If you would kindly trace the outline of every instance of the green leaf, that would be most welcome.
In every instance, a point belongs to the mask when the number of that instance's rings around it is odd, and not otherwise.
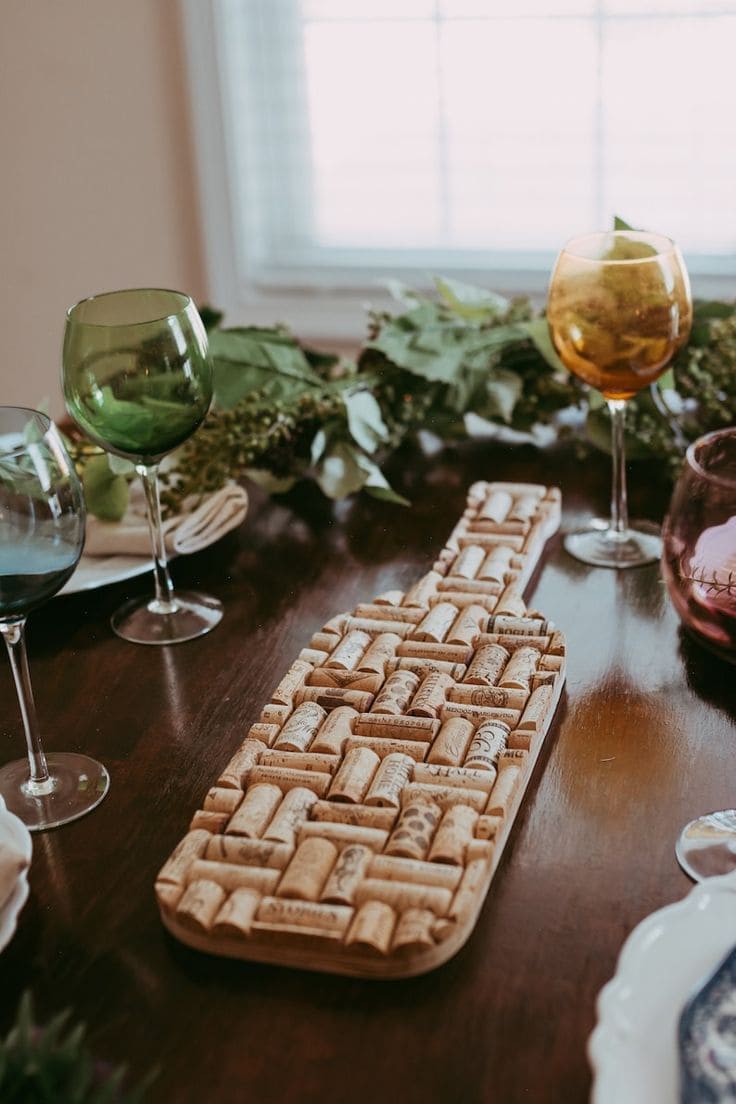
[[[112,522],[119,521],[125,514],[128,504],[128,483],[125,477],[111,471],[107,455],[98,455],[90,458],[84,467],[82,481],[87,507],[90,513],[103,520]]]
[[[492,291],[449,278],[435,277],[434,282],[441,297],[448,307],[461,317],[472,321],[485,322],[491,321],[507,310],[509,306],[508,300]]]
[[[261,390],[274,399],[290,399],[309,390],[324,389],[325,381],[313,371],[304,353],[292,337],[279,330],[242,329],[216,330],[209,341],[214,364],[214,399],[217,405],[226,409],[231,408],[252,391]]]
[[[522,393],[522,382],[519,376],[514,372],[498,369],[485,381],[484,388],[485,393],[484,402],[474,410],[480,416],[491,419],[499,419],[507,424],[511,423],[515,406]]]
[[[614,218],[614,230],[633,231],[636,229],[617,215]]]
[[[380,407],[374,396],[367,390],[346,391],[343,396],[347,415],[348,427],[351,435],[357,444],[368,453],[374,452],[379,445],[387,441],[389,435],[388,430],[383,420]]]
[[[376,465],[371,464],[364,487],[365,491],[375,498],[384,501],[403,506],[410,506],[411,502],[399,494],[391,487],[383,473]]]
[[[361,455],[355,448],[344,441],[333,441],[323,456],[316,470],[316,481],[325,495],[333,499],[342,499],[360,490],[366,482],[368,474],[360,463]]]

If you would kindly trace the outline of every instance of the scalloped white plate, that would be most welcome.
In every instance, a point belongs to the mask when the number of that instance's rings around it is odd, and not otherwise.
[[[28,897],[29,889],[26,869],[18,877],[15,888],[6,904],[0,911],[0,953],[10,941],[16,929],[18,916]],[[30,865],[32,853],[32,843],[30,834],[20,819],[6,809],[4,800],[0,796],[0,839],[12,845],[24,855]]]
[[[679,1017],[687,1000],[736,943],[736,872],[697,884],[685,898],[650,915],[635,928],[624,943],[613,979],[600,991],[597,1004],[598,1023],[588,1042],[588,1055],[595,1075],[591,1104],[679,1104],[677,1032]]]

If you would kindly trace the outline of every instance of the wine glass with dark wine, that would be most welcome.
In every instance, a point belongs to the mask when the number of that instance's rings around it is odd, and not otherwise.
[[[6,644],[21,711],[27,746],[27,759],[13,761],[0,768],[0,792],[8,809],[22,820],[30,830],[50,828],[76,819],[97,806],[110,787],[106,768],[86,755],[70,752],[45,754],[40,739],[25,647],[25,627],[28,614],[58,592],[73,573],[82,552],[85,528],[85,510],[81,484],[59,434],[46,415],[24,408],[0,407],[0,628]]]
[[[647,523],[630,523],[628,516],[624,440],[626,403],[639,391],[661,377],[676,350],[687,338],[693,317],[688,275],[679,250],[671,240],[660,235],[629,230],[590,234],[570,240],[558,256],[552,275],[546,310],[551,336],[561,360],[570,371],[602,394],[611,415],[613,472],[610,521],[604,526],[597,524],[566,536],[564,548],[579,560],[595,566],[628,568],[660,560],[661,541],[657,527]]]
[[[175,592],[169,572],[161,519],[157,470],[162,459],[189,438],[203,422],[212,400],[212,368],[204,327],[191,297],[178,292],[159,289],[133,289],[99,295],[80,301],[67,312],[63,357],[63,389],[68,411],[83,433],[105,450],[132,462],[144,485],[152,544],[155,585],[154,598],[131,600],[113,615],[111,626],[123,639],[144,644],[168,644],[190,640],[210,631],[222,618],[222,605],[216,598],[196,592]]]

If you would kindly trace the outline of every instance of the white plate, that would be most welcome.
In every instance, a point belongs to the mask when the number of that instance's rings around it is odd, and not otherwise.
[[[588,1053],[594,1072],[592,1104],[675,1104],[679,1101],[677,1031],[679,1017],[686,1002],[736,943],[736,872],[695,885],[687,897],[650,915],[633,930],[622,948],[614,978],[602,989],[597,1002],[598,1023],[588,1043]]]
[[[88,557],[83,555],[74,573],[65,585],[57,594],[61,595],[72,594],[96,588],[128,579],[153,569],[153,562],[151,558],[130,556]]]
[[[26,869],[19,876],[14,889],[8,901],[0,911],[0,952],[8,944],[16,929],[18,916],[27,899],[29,891]],[[15,815],[8,812],[1,797],[0,800],[0,839],[11,845],[22,853],[30,865],[32,851],[31,836],[25,826]]]

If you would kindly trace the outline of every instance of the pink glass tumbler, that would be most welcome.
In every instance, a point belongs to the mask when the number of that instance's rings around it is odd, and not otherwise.
[[[669,595],[684,625],[694,637],[707,647],[732,663],[736,663],[736,426],[708,434],[689,446],[664,525],[662,568]]]

